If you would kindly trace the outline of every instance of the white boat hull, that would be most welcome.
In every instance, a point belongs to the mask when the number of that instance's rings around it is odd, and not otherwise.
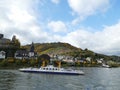
[[[110,66],[105,64],[102,64],[102,67],[109,68],[110,68]]]
[[[22,69],[18,69],[22,72],[35,73],[40,73],[53,74],[58,74],[71,75],[84,75],[84,72],[80,71],[76,70],[78,71],[74,70],[70,70],[72,71],[66,70],[61,71],[47,70],[41,70],[38,68],[24,68]]]

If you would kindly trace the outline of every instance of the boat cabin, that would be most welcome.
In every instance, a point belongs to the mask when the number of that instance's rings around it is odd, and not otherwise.
[[[50,65],[46,67],[42,67],[39,69],[44,70],[51,70],[49,71],[53,70],[51,71],[56,70],[54,71],[58,70],[56,71],[63,70],[62,68],[54,67],[51,65]]]

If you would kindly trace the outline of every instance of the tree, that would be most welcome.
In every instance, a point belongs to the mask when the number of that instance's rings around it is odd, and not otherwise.
[[[88,51],[87,47],[86,49],[85,47],[85,51]]]
[[[12,38],[12,42],[15,46],[20,47],[20,41],[16,38],[15,34]]]
[[[38,61],[41,65],[43,61],[45,61],[45,65],[49,64],[50,62],[50,56],[46,54],[42,54],[42,55],[38,57]]]

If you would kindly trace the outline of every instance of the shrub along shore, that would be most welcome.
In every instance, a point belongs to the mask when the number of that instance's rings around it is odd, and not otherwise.
[[[12,58],[6,58],[8,59],[0,60],[0,69],[16,69],[24,67],[40,67],[42,64],[42,62],[36,59],[25,59],[21,60]],[[61,66],[64,67],[72,67],[70,66],[77,67],[101,67],[101,64],[93,63],[78,63],[78,62],[74,64],[69,64],[65,62],[61,62]],[[120,64],[114,62],[110,62],[107,64],[111,67],[120,67]],[[56,61],[55,62],[54,60],[53,65],[57,66]],[[48,63],[49,62],[46,62],[46,66]]]

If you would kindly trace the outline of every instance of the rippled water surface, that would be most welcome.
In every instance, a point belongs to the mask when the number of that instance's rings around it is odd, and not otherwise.
[[[85,75],[72,76],[70,75],[59,75],[41,74],[35,74],[19,72],[18,70],[0,70],[0,90],[120,90],[120,68],[81,68],[85,73]]]

